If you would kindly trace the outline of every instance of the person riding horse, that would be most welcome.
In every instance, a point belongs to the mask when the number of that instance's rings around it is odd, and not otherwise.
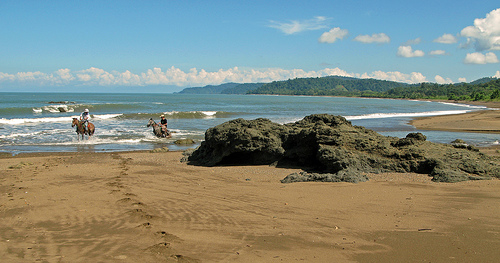
[[[80,117],[80,121],[81,121],[83,125],[85,130],[87,131],[88,129],[88,123],[90,119],[90,114],[88,109],[85,109],[84,112],[81,113]]]
[[[165,115],[160,115],[161,119],[159,124],[161,128],[162,134],[166,135],[167,131],[167,118],[166,120]]]

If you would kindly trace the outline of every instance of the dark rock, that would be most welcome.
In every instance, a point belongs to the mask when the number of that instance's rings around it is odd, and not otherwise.
[[[258,119],[249,121],[242,119],[236,119],[206,130],[205,141],[201,143],[200,147],[189,157],[189,161],[195,164],[200,165],[212,166],[220,164],[270,164],[283,156],[284,152],[282,145],[281,135],[286,133],[287,128],[282,125],[274,123],[266,119]]]
[[[464,140],[460,139],[456,139],[450,143],[455,144],[466,144],[466,142]]]
[[[184,145],[195,144],[194,140],[190,139],[179,139],[177,140],[173,143],[180,145]]]
[[[250,120],[238,119],[227,122],[207,130],[204,143],[188,157],[189,164],[209,166],[229,164],[277,164],[277,166],[298,166],[310,172],[286,177],[283,182],[304,181],[338,181],[361,182],[367,180],[364,173],[397,172],[412,172],[428,174],[437,182],[455,182],[480,178],[500,177],[500,171],[498,163],[490,157],[479,153],[473,146],[462,148],[450,145],[428,142],[422,133],[410,133],[405,138],[387,137],[360,126],[354,126],[343,117],[324,114],[314,114],[294,123],[282,125],[263,119]]]

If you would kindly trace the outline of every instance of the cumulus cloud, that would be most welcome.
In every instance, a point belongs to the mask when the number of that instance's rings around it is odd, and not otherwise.
[[[467,79],[465,78],[458,78],[459,82],[463,82],[466,83],[467,81]]]
[[[492,77],[499,78],[500,78],[500,71],[496,71],[496,74]]]
[[[295,20],[288,22],[280,22],[271,20],[269,27],[277,29],[288,35],[294,34],[305,31],[316,30],[322,29],[327,27],[326,24],[328,18],[321,16],[317,16],[312,19],[299,21]]]
[[[302,69],[284,69],[278,68],[256,69],[241,69],[237,67],[210,72],[203,69],[199,69],[193,68],[187,71],[174,67],[163,70],[160,68],[154,68],[138,74],[133,73],[127,70],[123,72],[113,71],[109,72],[98,68],[93,67],[84,70],[72,71],[69,69],[61,69],[52,73],[32,72],[21,72],[14,74],[4,73],[0,72],[0,83],[19,85],[42,86],[122,86],[141,86],[160,85],[185,87],[190,86],[216,85],[229,82],[244,83],[270,82],[298,78],[323,77],[332,75],[339,76],[366,78],[370,78],[409,83],[417,83],[426,82],[426,77],[418,72],[413,72],[409,74],[396,71],[392,72],[375,71],[370,73],[350,73],[338,68],[326,68],[316,71],[306,71]]]
[[[359,35],[353,39],[355,40],[353,41],[358,41],[364,43],[389,43],[391,38],[384,33],[377,33],[379,34],[365,35]]]
[[[271,68],[259,70],[254,69],[242,70],[237,67],[210,72],[203,69],[200,70],[193,68],[186,72],[175,67],[171,67],[164,71],[160,68],[154,68],[138,74],[133,73],[129,71],[122,72],[114,71],[108,72],[102,69],[91,67],[91,68],[74,72],[68,69],[61,69],[53,73],[31,72],[21,72],[14,74],[4,73],[0,72],[0,83],[33,84],[43,86],[52,86],[70,85],[79,86],[133,86],[166,85],[187,86],[200,85],[219,84],[229,82],[245,83],[268,82],[293,78],[320,77],[332,75],[349,76],[353,76],[340,68],[327,68],[317,71],[305,71],[301,69],[294,69],[290,70]]]
[[[451,34],[444,34],[438,38],[434,40],[433,41],[433,42],[445,44],[452,44],[457,43],[458,40],[457,37]]]
[[[355,77],[362,78],[370,78],[384,80],[399,82],[410,83],[418,83],[427,82],[426,77],[422,74],[418,72],[412,72],[411,74],[407,74],[400,72],[396,71],[392,72],[375,71],[369,74],[367,73],[359,74],[355,74]]]
[[[402,46],[407,46],[420,44],[422,40],[420,39],[422,38],[415,38],[417,39],[413,39],[409,40],[402,44]]]
[[[330,31],[326,32],[323,33],[318,40],[321,43],[333,43],[337,41],[339,39],[341,40],[348,35],[348,30],[339,28],[340,27],[334,27],[336,28],[332,28]]]
[[[477,51],[496,50],[500,50],[500,8],[489,12],[485,18],[479,18],[474,20],[474,25],[466,27],[461,31],[460,35],[467,38],[467,46],[474,46],[475,50]]]
[[[439,75],[436,75],[435,78],[435,82],[439,84],[450,84],[454,82],[449,78],[446,78],[446,79]]]
[[[429,54],[430,55],[434,56],[441,55],[445,55],[446,53],[446,51],[442,50],[432,50],[434,51],[430,51]]]
[[[421,50],[412,50],[414,49],[410,46],[401,46],[398,48],[397,55],[397,56],[404,57],[408,57],[406,58],[413,57],[421,57],[425,55],[425,53]]]
[[[469,64],[485,64],[498,63],[500,62],[495,54],[491,52],[484,54],[477,52],[473,53],[468,53],[465,58],[464,63]]]

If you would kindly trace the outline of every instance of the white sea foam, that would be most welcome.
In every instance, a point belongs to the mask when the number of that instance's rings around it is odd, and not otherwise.
[[[384,118],[405,117],[416,117],[433,116],[444,115],[461,114],[471,111],[469,110],[452,110],[448,111],[434,111],[426,112],[404,113],[376,113],[363,115],[353,116],[343,116],[348,120],[372,119]]]
[[[218,112],[219,111],[184,111],[186,112],[180,111],[172,111],[168,112],[164,112],[164,114],[171,117],[186,118],[191,118],[195,117],[202,118],[215,118]]]
[[[45,106],[41,108],[42,110],[53,113],[68,112],[74,112],[74,108],[72,106],[64,105],[48,105],[50,106]]]
[[[202,111],[203,114],[207,116],[213,116],[218,113],[217,112],[217,111]]]
[[[124,115],[122,114],[104,114],[102,115],[93,115],[92,114],[93,118],[98,119],[110,119],[118,117]]]
[[[1,118],[0,120],[0,124],[6,124],[13,125],[29,123],[43,123],[48,122],[52,123],[61,122],[70,122],[72,121],[72,117],[56,117],[52,118],[21,118],[9,119]]]
[[[18,118],[10,119],[0,118],[0,124],[15,125],[31,123],[64,123],[71,122],[73,118],[79,118],[79,116],[67,116],[63,117],[58,117],[36,118]],[[122,115],[124,114],[105,114],[101,115],[92,115],[94,119],[100,119],[102,120],[114,118]]]
[[[472,105],[456,103],[446,102],[439,102],[439,103],[447,105],[459,106],[462,107],[478,109],[486,109],[489,107],[478,105]]]

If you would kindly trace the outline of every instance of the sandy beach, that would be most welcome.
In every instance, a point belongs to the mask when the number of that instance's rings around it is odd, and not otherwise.
[[[279,180],[299,169],[253,166],[199,167],[180,162],[182,152],[120,152],[112,153],[25,154],[16,156],[3,155],[0,159],[1,182],[0,217],[0,257],[2,262],[268,262],[304,261],[309,262],[492,262],[500,258],[500,213],[498,209],[500,194],[500,180],[474,181],[451,184],[431,182],[429,176],[417,174],[387,174],[369,175],[370,182],[356,184],[344,183],[302,183],[282,184]]]
[[[436,130],[460,132],[473,132],[496,133],[500,133],[500,110],[482,110],[480,111],[476,111],[463,114],[437,116],[416,118],[416,119],[409,122],[418,129],[425,130]]]
[[[494,262],[500,258],[500,180],[471,181],[451,184],[432,182],[430,176],[419,174],[368,174],[370,181],[362,183],[302,183],[282,184],[279,180],[301,169],[266,166],[230,166],[208,167],[194,166],[181,162],[182,152],[161,152],[138,151],[106,153],[36,153],[13,156],[6,154],[0,155],[0,257],[2,262],[288,262]],[[436,129],[454,131],[500,132],[498,111],[480,111],[462,115],[440,116],[415,120],[413,124],[420,129]],[[497,148],[480,149],[486,154],[499,155]]]

